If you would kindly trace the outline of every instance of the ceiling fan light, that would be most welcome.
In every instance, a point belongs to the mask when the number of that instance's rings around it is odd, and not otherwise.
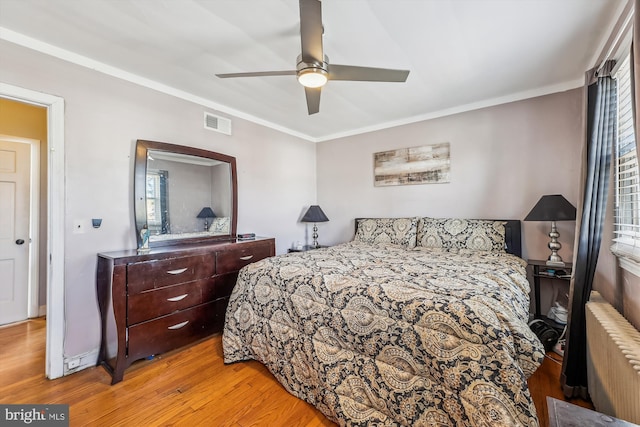
[[[324,86],[328,80],[327,76],[327,72],[322,69],[318,68],[310,68],[303,70],[299,71],[297,77],[300,84],[306,87],[312,88],[316,88]]]

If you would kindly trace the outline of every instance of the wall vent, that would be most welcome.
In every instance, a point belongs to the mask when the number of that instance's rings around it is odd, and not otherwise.
[[[204,125],[205,129],[211,130],[229,135],[231,135],[231,120],[223,117],[212,114],[213,113],[204,112]]]

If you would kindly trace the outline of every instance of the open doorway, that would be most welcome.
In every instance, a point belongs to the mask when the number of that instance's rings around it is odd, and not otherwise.
[[[46,258],[47,218],[46,214],[47,194],[47,111],[45,107],[0,98],[0,163],[0,199],[5,208],[0,213],[0,282],[0,309],[0,325],[43,316],[46,312]]]
[[[37,300],[46,302],[46,350],[45,375],[51,379],[61,377],[64,372],[64,351],[63,347],[64,337],[64,100],[59,97],[11,85],[0,83],[0,107],[10,106],[21,108],[27,107],[39,109],[45,113],[46,120],[45,135],[36,137],[29,136],[33,139],[41,139],[41,147],[44,152],[40,157],[44,162],[44,166],[40,168],[40,188],[39,193],[44,195],[39,207],[40,217],[35,221],[39,226],[39,255],[38,282],[44,285],[38,288]],[[43,314],[44,308],[43,302],[38,302],[36,307],[30,304],[29,317],[36,317]],[[7,128],[0,133],[18,136],[15,131]]]
[[[41,249],[47,248],[39,243],[42,241],[39,231],[42,227],[39,208],[41,199],[47,195],[40,193],[40,140],[0,134],[0,211],[0,326],[22,321],[44,315],[45,310],[39,310],[40,303],[44,307],[46,303],[46,280],[39,281],[41,269],[46,269],[46,265],[41,265],[40,260]],[[0,130],[5,129],[5,120],[7,113],[7,103],[0,99]],[[36,111],[42,117],[46,130],[46,110]]]

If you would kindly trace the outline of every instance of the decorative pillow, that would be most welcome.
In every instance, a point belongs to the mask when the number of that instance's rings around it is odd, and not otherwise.
[[[388,243],[403,246],[407,248],[414,248],[416,245],[416,238],[418,218],[370,218],[358,220],[357,229],[354,241],[358,241],[366,243]]]
[[[212,222],[209,228],[209,232],[213,234],[229,234],[230,224],[230,217],[217,217],[212,219]]]
[[[499,221],[464,219],[448,219],[420,218],[417,229],[417,246],[437,248],[443,248],[449,250],[459,250],[463,249],[480,251],[505,252],[505,230],[504,223]]]

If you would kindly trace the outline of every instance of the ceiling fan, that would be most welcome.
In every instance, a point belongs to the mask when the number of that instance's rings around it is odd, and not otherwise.
[[[219,74],[215,75],[220,78],[251,77],[297,75],[298,82],[304,86],[309,116],[319,112],[321,88],[329,80],[356,81],[401,82],[405,82],[410,70],[402,70],[331,64],[324,53],[322,40],[323,30],[320,0],[299,0],[300,12],[301,55],[297,56],[297,65],[296,70],[251,72]]]

